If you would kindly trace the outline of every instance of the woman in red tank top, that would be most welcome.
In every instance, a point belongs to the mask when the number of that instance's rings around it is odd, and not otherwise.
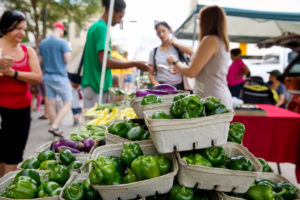
[[[18,11],[6,11],[2,16],[0,22],[0,47],[2,55],[0,59],[0,116],[2,121],[0,125],[0,133],[1,137],[0,144],[0,177],[3,176],[2,172],[6,173],[15,170],[18,163],[22,161],[23,153],[26,143],[29,131],[31,119],[30,114],[31,95],[29,89],[29,84],[39,84],[42,80],[42,75],[36,53],[33,49],[20,44],[24,37],[27,26],[25,15]]]

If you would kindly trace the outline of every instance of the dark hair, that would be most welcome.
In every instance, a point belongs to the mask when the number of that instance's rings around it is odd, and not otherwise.
[[[155,29],[157,29],[158,26],[161,25],[171,30],[171,28],[168,23],[164,21],[159,21],[161,22],[157,22],[155,25]]]
[[[26,17],[25,16],[22,12],[14,10],[8,10],[10,11],[5,11],[1,18],[0,23],[0,36],[2,36],[9,32],[14,30],[18,25],[21,21],[26,21]]]
[[[229,52],[235,56],[239,56],[241,54],[241,50],[238,48],[234,48],[236,49],[233,49]]]
[[[119,12],[123,11],[126,7],[126,2],[123,0],[115,0],[114,9],[115,12]],[[110,0],[102,0],[102,5],[106,8],[104,9],[109,9],[110,4]]]

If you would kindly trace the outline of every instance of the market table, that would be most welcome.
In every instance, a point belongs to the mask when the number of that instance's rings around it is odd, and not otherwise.
[[[243,145],[249,149],[256,157],[260,157],[265,159],[269,161],[280,163],[281,162],[288,162],[296,164],[296,173],[297,181],[300,182],[300,114],[295,113],[288,110],[271,105],[260,104],[256,106],[267,112],[265,116],[235,115],[233,122],[240,122],[244,124],[246,128],[245,135],[243,141]]]

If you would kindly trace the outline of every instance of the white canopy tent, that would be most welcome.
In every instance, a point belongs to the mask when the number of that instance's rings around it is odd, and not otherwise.
[[[233,8],[229,8],[223,7],[227,15],[227,22],[228,34],[231,42],[257,43],[270,38],[277,37],[287,34],[291,33],[300,34],[300,13],[280,12],[276,12],[262,11],[239,9]],[[199,33],[198,16],[199,11],[206,5],[200,5],[198,4],[196,8],[177,30],[173,33],[177,38],[184,39],[191,39],[196,40]]]

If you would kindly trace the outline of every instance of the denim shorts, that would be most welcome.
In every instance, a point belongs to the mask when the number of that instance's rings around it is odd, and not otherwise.
[[[56,99],[57,95],[58,96],[64,101],[62,102],[72,101],[72,91],[70,82],[68,78],[57,75],[44,75],[44,78],[43,78],[45,86],[46,92],[47,97],[50,99]]]
[[[127,83],[132,83],[133,81],[133,76],[131,74],[127,74],[125,79],[124,82]]]

